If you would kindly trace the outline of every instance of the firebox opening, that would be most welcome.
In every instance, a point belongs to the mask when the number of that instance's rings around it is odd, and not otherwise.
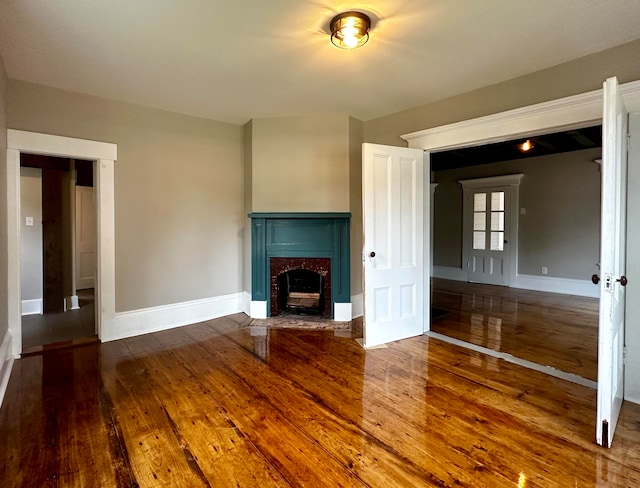
[[[302,269],[294,269],[280,274],[277,279],[278,281],[278,309],[283,313],[287,313],[311,315],[318,315],[322,316],[324,313],[324,277],[318,273],[310,270]]]

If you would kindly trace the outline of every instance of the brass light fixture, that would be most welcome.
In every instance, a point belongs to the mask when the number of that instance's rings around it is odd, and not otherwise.
[[[337,15],[332,19],[330,24],[331,36],[331,41],[335,46],[345,49],[352,49],[360,47],[368,41],[371,22],[368,16],[360,12],[352,11],[348,11]]]

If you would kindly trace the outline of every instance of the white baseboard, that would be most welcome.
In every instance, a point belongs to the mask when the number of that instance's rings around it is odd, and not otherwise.
[[[6,392],[15,357],[12,354],[11,333],[7,330],[0,346],[0,406],[1,406]]]
[[[589,297],[599,298],[599,287],[592,284],[590,280],[582,280],[544,276],[529,275],[519,274],[509,286],[515,288],[547,292]],[[433,266],[433,277],[438,278],[460,281],[467,281],[467,277],[462,268],[457,268],[438,266]]]
[[[243,291],[242,304],[242,310],[246,315],[250,316],[251,308],[251,293],[247,291]]]
[[[352,319],[355,318],[362,317],[364,314],[363,293],[357,295],[351,296],[352,312]]]
[[[464,273],[462,268],[458,268],[441,266],[433,266],[432,277],[460,281],[467,281],[468,277],[466,273]]]
[[[81,309],[80,308],[78,295],[72,295],[74,296],[69,296],[64,298],[64,311],[75,310]]]
[[[249,317],[257,319],[267,319],[267,301],[250,301],[250,310]]]
[[[43,299],[32,299],[30,300],[22,300],[21,305],[21,315],[26,315],[43,314]]]
[[[624,398],[625,402],[626,401],[640,405],[640,398],[633,396],[629,396],[625,395]]]
[[[242,312],[243,302],[243,292],[234,294],[167,305],[131,311],[116,313],[113,330],[103,330],[102,339],[105,342],[164,330],[213,319],[232,314]]]
[[[600,287],[595,285],[589,280],[582,280],[544,276],[526,275],[516,275],[515,283],[511,283],[511,287],[516,288],[547,292],[589,297],[598,298],[600,294]]]
[[[352,320],[352,303],[334,303],[334,316],[332,320],[342,322],[348,322]]]

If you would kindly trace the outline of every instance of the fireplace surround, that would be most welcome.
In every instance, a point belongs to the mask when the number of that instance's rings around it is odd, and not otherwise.
[[[340,321],[351,321],[350,280],[350,237],[349,233],[350,213],[308,213],[250,213],[251,227],[252,301],[251,302],[251,318],[265,318],[281,311],[277,301],[277,276],[286,271],[297,270],[309,270],[318,273],[325,281],[322,297],[325,301],[323,305],[323,315]]]

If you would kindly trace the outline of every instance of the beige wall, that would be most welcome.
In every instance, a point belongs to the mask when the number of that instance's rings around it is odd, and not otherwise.
[[[6,138],[7,132],[6,116],[7,96],[7,79],[3,61],[0,56],[0,344],[2,343],[8,330],[8,313],[6,305],[8,298],[8,253],[7,214],[7,177],[6,150],[7,142]]]
[[[627,287],[626,328],[625,343],[628,351],[625,372],[625,396],[635,402],[640,404],[640,253],[637,251],[640,241],[640,113],[635,113],[630,118],[630,131],[631,135],[628,165],[628,182],[629,188],[627,206],[628,217],[627,222],[627,267],[626,272],[629,279]]]
[[[244,201],[243,216],[244,220],[243,235],[243,290],[250,294],[251,292],[251,221],[247,216],[252,210],[252,138],[253,122],[249,121],[243,128],[243,183]]]
[[[21,300],[43,299],[43,252],[42,241],[43,237],[42,230],[42,170],[38,168],[20,167],[20,175],[21,245]],[[25,217],[33,217],[33,226],[26,226]]]
[[[541,270],[543,266],[548,268],[548,276],[554,277],[589,280],[592,274],[598,272],[600,223],[600,166],[592,161],[602,156],[600,148],[510,161],[486,165],[434,172],[433,181],[438,183],[435,194],[434,213],[434,265],[462,268],[463,194],[459,180],[524,173],[519,189],[520,207],[526,210],[525,215],[519,215],[518,250],[518,274],[542,275]]]
[[[362,162],[363,122],[350,116],[349,121],[349,171],[351,222],[350,230],[351,242],[351,251],[350,255],[351,265],[351,296],[362,293],[362,272],[363,268],[362,261],[363,227],[362,202]]]
[[[126,104],[12,80],[9,85],[8,124],[10,128],[116,143],[118,147],[118,160],[115,165],[116,311],[126,311],[234,293],[242,290],[243,167],[242,154],[242,127]]]
[[[548,101],[601,88],[604,79],[616,75],[621,83],[640,79],[640,39],[620,46],[547,69],[430,104],[421,106],[365,122],[364,134],[366,142],[403,146],[407,144],[399,137],[404,134],[450,123],[500,112],[541,102]]]
[[[350,207],[349,194],[349,118],[345,116],[319,116],[315,117],[285,117],[258,119],[252,120],[252,212],[348,212]]]

